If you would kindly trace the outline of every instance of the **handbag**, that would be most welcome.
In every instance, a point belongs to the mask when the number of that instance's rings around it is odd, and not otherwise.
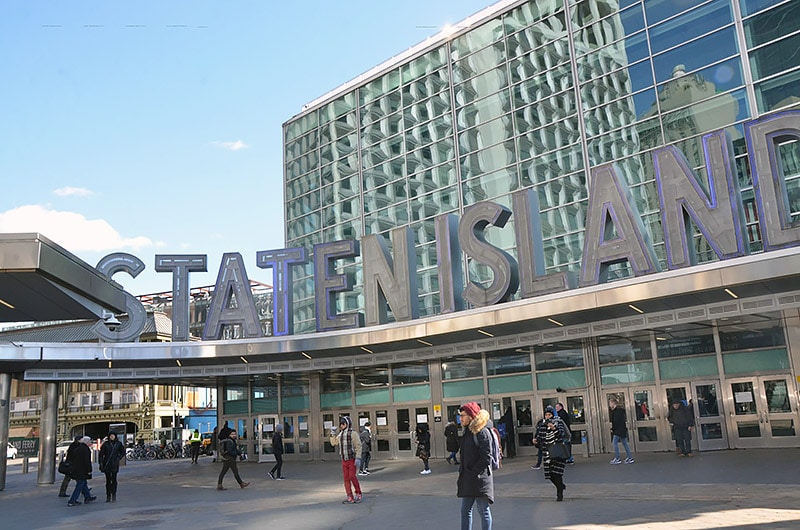
[[[64,475],[70,475],[72,466],[70,461],[68,460],[62,459],[59,464],[58,467],[58,472]]]
[[[566,446],[563,442],[557,442],[552,445],[548,450],[550,457],[554,459],[563,460],[568,460],[570,457],[569,452]]]

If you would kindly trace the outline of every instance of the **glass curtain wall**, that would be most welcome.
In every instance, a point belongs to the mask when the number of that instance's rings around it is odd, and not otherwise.
[[[580,271],[588,197],[588,169],[612,162],[626,182],[663,268],[666,262],[652,158],[654,148],[676,145],[702,183],[707,181],[701,136],[722,128],[732,136],[752,251],[760,250],[760,237],[743,135],[743,122],[776,109],[797,108],[800,101],[800,62],[795,52],[800,42],[800,1],[736,0],[673,1],[663,0],[542,0],[528,2],[496,15],[450,40],[442,40],[399,64],[392,63],[373,77],[298,115],[284,125],[286,246],[312,248],[316,243],[380,234],[387,237],[392,228],[409,226],[415,235],[421,316],[437,314],[439,307],[434,217],[459,212],[477,202],[489,200],[511,207],[511,192],[529,187],[538,193],[547,271]],[[311,264],[294,272],[295,333],[316,331]],[[792,216],[800,219],[800,147],[788,137],[780,149]],[[337,273],[352,273],[355,290],[337,294],[337,312],[364,310],[359,257],[336,261]],[[487,229],[486,240],[514,256],[513,216],[509,226]],[[467,260],[464,278],[484,285],[493,278],[485,266]],[[693,229],[693,245],[700,262],[718,259],[699,231]],[[631,272],[626,264],[612,265],[609,280],[629,277]]]

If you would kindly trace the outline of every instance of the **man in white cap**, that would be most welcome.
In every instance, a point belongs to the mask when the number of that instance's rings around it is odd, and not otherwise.
[[[92,496],[88,484],[88,480],[92,478],[92,467],[91,450],[90,448],[92,441],[91,437],[85,436],[81,439],[81,442],[75,449],[71,458],[71,467],[70,474],[72,478],[76,480],[76,486],[67,504],[70,507],[82,504],[77,499],[82,493],[84,497],[84,503],[89,503],[96,500],[96,496]]]

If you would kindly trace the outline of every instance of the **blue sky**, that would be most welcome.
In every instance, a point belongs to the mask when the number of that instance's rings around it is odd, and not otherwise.
[[[171,290],[171,275],[154,271],[154,254],[207,254],[209,273],[191,273],[191,286],[213,285],[223,252],[241,252],[250,278],[271,284],[271,271],[255,267],[255,252],[284,247],[281,126],[305,104],[494,2],[490,0],[357,0],[281,2],[275,1],[81,1],[3,0],[0,4],[0,184],[0,233],[39,232],[92,265],[111,252],[128,252],[141,258],[148,268],[135,280],[122,272],[113,278],[135,295]]]

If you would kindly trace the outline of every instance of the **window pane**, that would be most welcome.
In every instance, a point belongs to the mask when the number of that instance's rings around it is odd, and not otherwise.
[[[483,376],[483,369],[481,355],[479,354],[467,355],[469,356],[454,357],[443,360],[441,364],[442,374],[442,378],[446,380],[474,377],[479,377]]]

